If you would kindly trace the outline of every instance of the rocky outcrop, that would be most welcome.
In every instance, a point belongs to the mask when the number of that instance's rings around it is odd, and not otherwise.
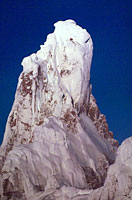
[[[88,105],[88,115],[93,122],[98,131],[99,135],[104,139],[106,139],[111,143],[113,147],[114,147],[116,148],[112,149],[116,151],[118,146],[119,146],[118,141],[113,138],[114,137],[112,132],[109,129],[107,121],[105,115],[101,113],[99,109],[97,103],[96,105],[96,101],[93,95],[91,94],[93,93],[90,93],[90,97]]]

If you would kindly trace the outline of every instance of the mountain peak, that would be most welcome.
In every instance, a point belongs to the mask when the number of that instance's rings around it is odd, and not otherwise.
[[[120,182],[120,177],[117,177],[117,173],[122,171],[113,170],[112,166],[117,167],[116,154],[118,146],[116,141],[113,137],[113,134],[109,131],[105,116],[101,114],[96,104],[95,99],[92,94],[90,82],[90,71],[93,52],[93,45],[91,37],[87,31],[79,26],[72,20],[55,22],[55,28],[54,32],[48,35],[45,44],[41,45],[39,51],[23,59],[22,63],[23,67],[23,71],[20,75],[17,87],[14,104],[8,118],[3,142],[0,151],[0,163],[1,169],[0,182],[0,195],[3,200],[12,199],[28,200],[32,199],[36,200],[47,199],[62,200],[73,199],[82,199],[86,197],[91,200],[101,198],[101,193],[111,200],[118,195]],[[131,171],[126,167],[125,172]],[[109,186],[114,182],[113,188]],[[126,177],[121,180],[128,180]],[[110,195],[112,191],[114,196]]]

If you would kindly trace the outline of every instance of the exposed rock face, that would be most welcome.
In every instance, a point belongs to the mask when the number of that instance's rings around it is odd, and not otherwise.
[[[124,142],[118,150],[117,159],[116,157],[117,143],[112,134],[108,129],[108,127],[105,116],[100,113],[90,89],[90,71],[93,46],[91,37],[86,30],[78,26],[71,19],[63,22],[61,21],[56,23],[54,33],[48,35],[47,40],[37,53],[25,58],[22,62],[23,70],[19,78],[15,99],[11,112],[8,118],[3,142],[0,151],[1,164],[0,187],[0,196],[2,200],[36,200],[51,199],[55,200],[80,199],[106,199],[117,200],[120,193],[122,200],[124,195],[131,196],[131,174],[132,170],[131,165],[131,149],[132,142],[131,138]],[[124,158],[127,162],[124,166]]]
[[[119,145],[118,146],[118,141],[113,138],[113,134],[109,129],[106,119],[105,115],[101,113],[96,103],[96,101],[93,95],[91,94],[93,93],[90,93],[90,97],[88,107],[88,115],[93,122],[98,131],[99,135],[103,138],[108,140],[112,145],[114,147],[115,145],[115,148],[113,150],[117,151],[116,150]]]

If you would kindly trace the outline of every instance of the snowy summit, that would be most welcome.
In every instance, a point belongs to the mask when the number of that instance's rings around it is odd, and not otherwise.
[[[101,114],[92,93],[90,82],[90,71],[93,52],[93,44],[90,34],[84,29],[79,26],[72,20],[55,22],[55,28],[54,32],[48,35],[45,44],[41,45],[39,51],[23,59],[22,63],[23,67],[23,71],[20,75],[16,92],[14,104],[8,118],[5,132],[3,142],[0,149],[0,198],[3,200],[11,199],[9,200],[44,200],[42,199],[65,200],[72,199],[79,200],[83,199],[94,200],[119,200],[130,199],[132,195],[132,138],[127,139],[118,149],[118,142],[113,138],[113,134],[109,129],[105,116]]]

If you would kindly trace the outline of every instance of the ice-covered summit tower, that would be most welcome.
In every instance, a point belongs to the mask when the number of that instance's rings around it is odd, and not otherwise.
[[[60,21],[55,24],[55,29],[54,33],[48,35],[46,41],[39,51],[23,59],[22,63],[23,67],[23,71],[20,76],[18,84],[16,96],[15,103],[14,107],[18,106],[19,112],[15,111],[11,112],[10,117],[11,121],[10,126],[7,126],[7,129],[12,126],[13,130],[18,118],[21,125],[17,126],[18,128],[14,130],[17,133],[14,139],[16,144],[19,139],[19,143],[23,143],[23,140],[29,142],[34,137],[33,132],[35,126],[37,125],[44,124],[46,119],[51,116],[58,117],[65,120],[64,115],[72,109],[76,111],[75,114],[77,115],[84,110],[86,110],[90,92],[89,82],[90,80],[90,71],[93,47],[92,40],[90,36],[86,30],[80,27],[72,20],[68,20],[66,21]],[[4,146],[7,144],[7,140],[9,140],[10,131],[6,131],[3,144]],[[17,130],[26,127],[28,132],[30,128],[31,134],[27,136],[24,130]]]
[[[84,99],[88,98],[89,92],[90,69],[91,65],[92,53],[93,47],[91,38],[87,31],[78,26],[73,20],[68,20],[66,21],[60,21],[55,24],[55,29],[54,33],[48,35],[47,40],[38,52],[24,59],[22,63],[25,73],[33,72],[33,76],[34,78],[39,75],[45,77],[46,86],[48,91],[52,89],[53,95],[53,100],[59,102],[59,110],[58,106],[54,106],[52,112],[54,112],[54,115],[60,116],[61,108],[60,103],[65,96],[68,104],[72,101],[80,110],[80,106],[84,103]],[[40,109],[41,105],[44,101],[45,96],[42,94],[46,92],[40,88],[39,95],[36,95],[37,100],[36,107],[37,105],[36,111]],[[44,85],[41,79],[38,86],[43,87]],[[32,90],[34,96],[36,89],[36,84]],[[47,97],[51,96],[49,93]],[[34,108],[31,109],[34,111]]]
[[[23,69],[19,79],[13,106],[8,118],[3,142],[0,151],[0,198],[3,200],[11,199],[9,200],[31,200],[54,199],[52,200],[82,199],[88,196],[92,200],[100,197],[101,193],[106,195],[107,200],[111,191],[111,186],[114,180],[113,190],[118,191],[117,185],[115,179],[119,181],[123,179],[115,175],[117,170],[120,175],[120,169],[115,165],[115,171],[112,170],[107,174],[110,165],[115,162],[117,146],[117,141],[113,138],[113,134],[109,131],[105,116],[101,114],[94,98],[91,92],[90,79],[90,71],[93,47],[92,40],[88,32],[79,26],[72,20],[56,22],[54,33],[48,35],[46,41],[39,51],[23,59],[22,63]],[[118,163],[122,163],[120,153],[121,149],[118,154]],[[131,139],[128,144],[131,146]],[[113,196],[111,196],[110,200],[113,200]],[[125,187],[121,185],[120,188]]]

